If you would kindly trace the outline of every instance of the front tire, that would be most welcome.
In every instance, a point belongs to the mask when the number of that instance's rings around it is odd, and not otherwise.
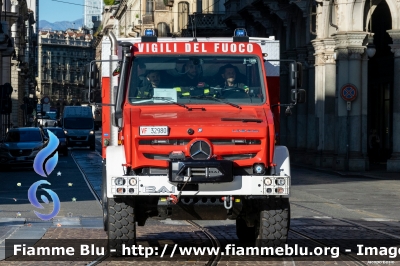
[[[286,243],[289,229],[290,225],[290,206],[288,198],[270,198],[264,205],[260,211],[260,215],[258,223],[256,226],[258,233],[256,244],[259,247],[282,247]]]
[[[136,229],[134,209],[134,203],[133,199],[129,198],[109,198],[107,206],[108,214],[108,244],[111,256],[122,256],[122,244],[125,244],[125,246],[130,246],[135,245],[136,241]],[[110,251],[116,249],[115,253]]]

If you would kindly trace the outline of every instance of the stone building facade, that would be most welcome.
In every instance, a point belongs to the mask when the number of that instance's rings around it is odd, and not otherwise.
[[[87,87],[85,83],[86,79],[86,65],[96,58],[92,44],[93,39],[88,30],[76,30],[70,29],[65,31],[39,31],[38,67],[39,65],[38,84],[39,91],[36,96],[40,99],[46,96],[50,98],[51,107],[61,110],[63,106],[68,105],[80,104],[88,101],[87,96]]]
[[[35,84],[35,73],[26,70],[35,69],[35,45],[37,45],[35,32],[33,31],[36,21],[34,12],[36,5],[36,1],[17,0],[9,1],[2,0],[0,4],[1,21],[2,31],[0,35],[0,85],[8,83],[12,86],[11,99],[11,114],[0,114],[0,140],[10,126],[21,126],[25,125],[26,113],[23,108],[24,100],[35,97],[30,92],[29,88],[30,84]]]
[[[230,28],[245,27],[251,35],[265,36],[273,35],[281,41],[281,58],[294,59],[303,63],[305,77],[303,86],[308,92],[307,104],[295,108],[293,117],[282,116],[281,142],[289,147],[292,153],[292,160],[302,163],[342,170],[364,171],[376,167],[370,159],[377,153],[378,163],[389,171],[400,171],[400,107],[397,103],[400,97],[400,31],[399,2],[394,0],[380,1],[320,1],[278,1],[274,0],[258,1],[247,1],[229,0],[225,3],[227,14],[225,21]],[[283,66],[281,77],[282,102],[289,101],[286,73]],[[373,130],[377,130],[380,140],[379,149],[371,150],[369,145],[370,135]],[[347,88],[355,89],[357,93],[356,99],[349,104],[341,96]]]
[[[119,4],[114,6],[105,6],[103,14],[103,25],[102,30],[110,29],[109,24],[110,11],[113,22],[112,28],[117,37],[136,37],[141,36],[145,29],[155,29],[158,37],[185,36],[193,36],[193,35],[206,37],[215,36],[220,36],[222,34],[227,37],[233,33],[226,31],[227,27],[223,21],[225,14],[225,7],[222,1],[192,0],[179,1],[173,0],[121,0]]]
[[[365,0],[357,1],[329,0],[307,0],[301,1],[283,0],[226,0],[218,11],[224,13],[214,26],[214,32],[201,29],[200,19],[196,20],[196,32],[208,36],[231,36],[234,28],[246,28],[249,35],[261,37],[273,36],[280,41],[281,58],[296,60],[303,64],[303,88],[307,90],[307,103],[292,109],[293,115],[289,117],[281,116],[280,143],[289,147],[293,161],[304,164],[341,170],[363,171],[375,168],[384,168],[388,171],[400,171],[400,79],[400,2],[396,0]],[[113,24],[108,26],[120,37],[135,37],[141,35],[144,28],[155,28],[160,36],[191,36],[195,18],[199,18],[201,9],[201,17],[206,18],[208,14],[220,14],[203,7],[205,1],[140,1],[122,0],[119,5],[115,6],[112,14]],[[290,90],[287,66],[281,63],[281,103],[290,102]],[[370,148],[371,132],[375,130],[380,138],[379,148],[375,150]],[[349,89],[356,95],[351,103],[342,95]],[[205,4],[214,7],[222,1]],[[159,27],[160,23],[167,24]]]

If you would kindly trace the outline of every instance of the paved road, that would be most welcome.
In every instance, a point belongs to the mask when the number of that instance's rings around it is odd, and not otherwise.
[[[292,175],[291,202],[323,212],[332,217],[372,221],[389,220],[400,221],[400,180],[391,178],[386,179],[383,175],[380,179],[374,178],[356,177],[342,176],[319,172],[301,168],[293,168]],[[292,217],[307,217],[316,215],[321,216],[321,214],[311,213],[302,208],[293,207],[292,212]]]
[[[358,239],[368,237],[378,240],[388,236],[359,226],[357,224],[375,229],[400,236],[399,188],[400,184],[393,178],[383,178],[345,177],[296,167],[292,169],[291,210],[291,228],[297,231],[317,239]],[[3,183],[0,200],[1,207],[0,216],[0,239],[9,238],[20,238],[73,239],[99,238],[106,239],[106,235],[102,228],[101,208],[82,177],[82,172],[87,175],[93,189],[99,193],[100,187],[101,158],[98,153],[83,149],[74,149],[69,157],[60,157],[58,165],[48,179],[51,184],[50,188],[59,194],[62,205],[59,215],[51,222],[40,222],[33,213],[34,208],[27,199],[26,191],[32,183],[41,178],[31,170],[14,170],[10,172],[0,172]],[[139,242],[145,245],[157,246],[169,240],[172,244],[176,239],[200,240],[205,236],[183,221],[161,221],[149,220],[145,227],[137,227]],[[202,221],[201,224],[205,226],[224,243],[237,242],[234,221]],[[271,265],[294,264],[292,260],[276,259],[267,263]],[[128,257],[119,262],[107,260],[103,265],[118,265],[127,263]],[[192,258],[186,265],[201,264],[201,258]],[[293,231],[288,235],[291,240],[299,238]],[[224,261],[224,265],[236,265],[238,261]],[[242,261],[242,265],[255,265],[254,261],[250,262]],[[51,211],[51,203],[47,209],[40,211],[44,213]],[[75,162],[82,166],[82,171],[76,166]],[[341,219],[347,219],[355,224],[351,224]],[[261,261],[256,264],[263,265],[267,261]],[[41,265],[33,262],[25,265]],[[18,263],[8,261],[5,265]],[[81,262],[75,264],[71,262],[71,265],[81,265]],[[302,265],[297,260],[295,265]],[[61,171],[61,176],[56,175]],[[351,264],[345,261],[345,265]]]

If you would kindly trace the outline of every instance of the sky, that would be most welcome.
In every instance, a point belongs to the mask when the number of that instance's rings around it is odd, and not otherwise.
[[[39,20],[45,20],[52,23],[62,21],[74,21],[78,19],[82,19],[84,10],[84,0],[39,0]]]

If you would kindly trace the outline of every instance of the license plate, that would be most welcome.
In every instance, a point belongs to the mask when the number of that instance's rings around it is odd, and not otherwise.
[[[167,126],[142,126],[139,128],[139,132],[141,136],[166,136],[169,134]]]
[[[76,144],[82,144],[82,142],[76,142]]]
[[[23,157],[17,157],[16,160],[19,161],[23,161],[27,158]]]

